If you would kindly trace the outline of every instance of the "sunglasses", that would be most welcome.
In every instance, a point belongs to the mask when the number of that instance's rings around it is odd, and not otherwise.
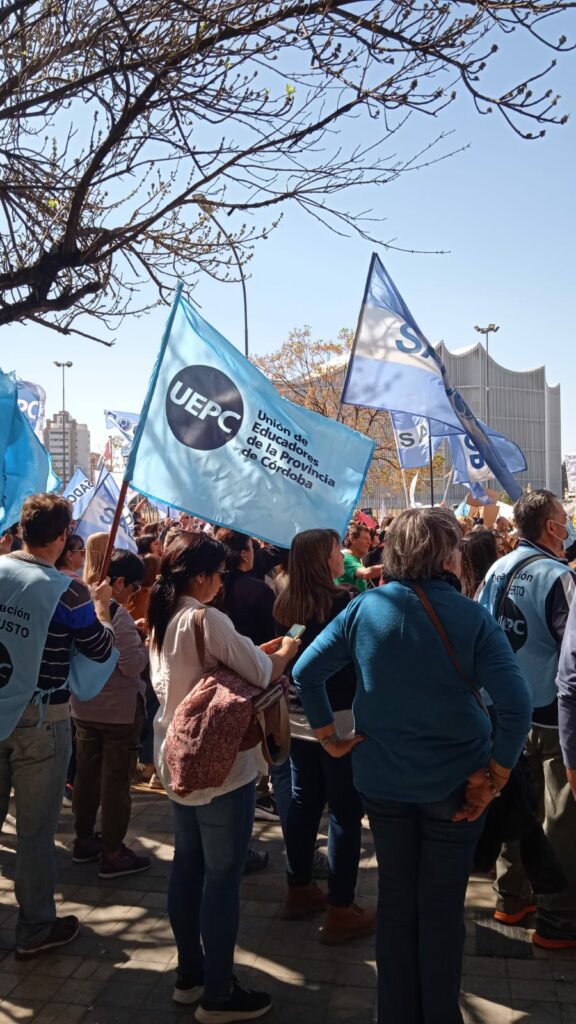
[[[223,578],[225,578],[229,575],[229,571],[227,570],[223,570],[217,569],[219,570],[215,570],[215,573],[219,575]]]

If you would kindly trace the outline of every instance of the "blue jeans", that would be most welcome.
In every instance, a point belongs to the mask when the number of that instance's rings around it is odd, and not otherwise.
[[[475,847],[484,823],[483,817],[477,822],[452,822],[451,818],[463,803],[464,789],[463,785],[442,802],[421,805],[401,802],[364,800],[373,834],[378,865],[379,889],[376,953],[378,972],[378,1024],[463,1024],[459,1003],[464,937],[463,911],[466,889]]]
[[[250,841],[255,812],[255,783],[251,782],[241,788],[214,799],[209,804],[198,806],[185,805],[172,802],[175,837],[174,856],[168,890],[168,914],[177,945],[179,970],[204,979],[205,998],[209,1000],[228,999],[232,986],[234,952],[239,922],[239,892],[245,860]]]
[[[281,827],[284,837],[286,836],[288,817],[292,795],[292,774],[290,761],[289,757],[282,765],[276,766],[270,766],[270,777]]]
[[[30,948],[43,944],[56,918],[54,897],[55,875],[54,838],[58,823],[71,748],[71,727],[69,719],[38,725],[37,719],[25,716],[9,737],[0,742],[0,807],[7,807],[12,786],[15,793],[17,843],[15,883],[15,893],[19,906],[19,914],[16,932],[17,947]]]
[[[363,814],[362,802],[353,785],[351,755],[336,759],[326,753],[318,742],[294,739],[291,748],[292,782],[292,795],[285,837],[288,869],[288,884],[292,886],[309,884],[312,880],[313,862],[318,829],[325,804],[328,803],[329,817],[328,858],[329,865],[328,896],[330,905],[341,907],[353,904],[361,849],[361,822]]]

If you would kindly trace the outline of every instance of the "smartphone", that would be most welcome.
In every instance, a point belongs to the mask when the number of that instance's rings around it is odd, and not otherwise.
[[[298,624],[294,624],[287,633],[287,637],[288,636],[294,639],[298,639],[302,636],[306,629],[305,625]]]

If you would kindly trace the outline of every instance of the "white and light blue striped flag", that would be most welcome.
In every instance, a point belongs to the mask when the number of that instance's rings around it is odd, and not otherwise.
[[[521,496],[521,488],[504,463],[494,445],[459,393],[450,382],[442,360],[419,329],[413,317],[377,255],[373,253],[358,327],[343,389],[342,401],[349,404],[393,411],[399,411],[442,422],[457,432],[469,435],[493,475],[514,501]]]
[[[430,422],[426,418],[400,412],[392,412],[391,416],[400,465],[401,469],[412,469],[419,468],[429,465],[431,447],[433,457],[441,443],[443,435],[430,437],[432,431]]]
[[[343,536],[358,501],[375,443],[354,430],[283,399],[269,380],[194,310],[179,290],[166,328],[124,477],[139,492],[208,520],[287,547],[297,532],[314,527],[332,528]]]
[[[90,501],[94,493],[95,488],[94,484],[90,482],[84,471],[80,468],[76,468],[75,472],[63,492],[62,496],[68,500],[72,506],[72,516],[74,520],[79,520]]]
[[[448,437],[452,463],[454,470],[454,483],[459,484],[467,484],[474,498],[481,499],[486,497],[483,484],[493,477],[493,473],[469,434],[453,434]],[[513,442],[505,436],[487,428],[481,424],[494,447],[497,451],[503,463],[510,473],[523,472],[526,468],[526,461],[520,448]]]
[[[111,473],[105,470],[100,475],[91,497],[76,525],[75,533],[86,541],[90,535],[100,532],[110,532],[111,527],[119,497],[119,488]],[[137,546],[133,536],[133,516],[125,504],[114,543],[116,547],[137,553]]]

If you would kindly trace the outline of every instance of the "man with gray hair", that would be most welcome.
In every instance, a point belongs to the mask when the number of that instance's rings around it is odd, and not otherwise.
[[[506,633],[528,682],[533,704],[532,728],[527,741],[526,752],[534,773],[539,805],[543,810],[545,831],[569,881],[568,890],[556,894],[534,897],[520,861],[518,843],[506,844],[497,865],[495,920],[514,926],[536,911],[536,930],[532,939],[537,946],[548,949],[576,948],[576,804],[572,797],[560,747],[556,679],[560,650],[575,586],[576,576],[566,561],[565,551],[574,542],[574,529],[559,499],[549,490],[537,490],[522,496],[514,506],[514,515],[520,540],[517,548],[497,561],[487,574],[479,600],[496,618]]]

